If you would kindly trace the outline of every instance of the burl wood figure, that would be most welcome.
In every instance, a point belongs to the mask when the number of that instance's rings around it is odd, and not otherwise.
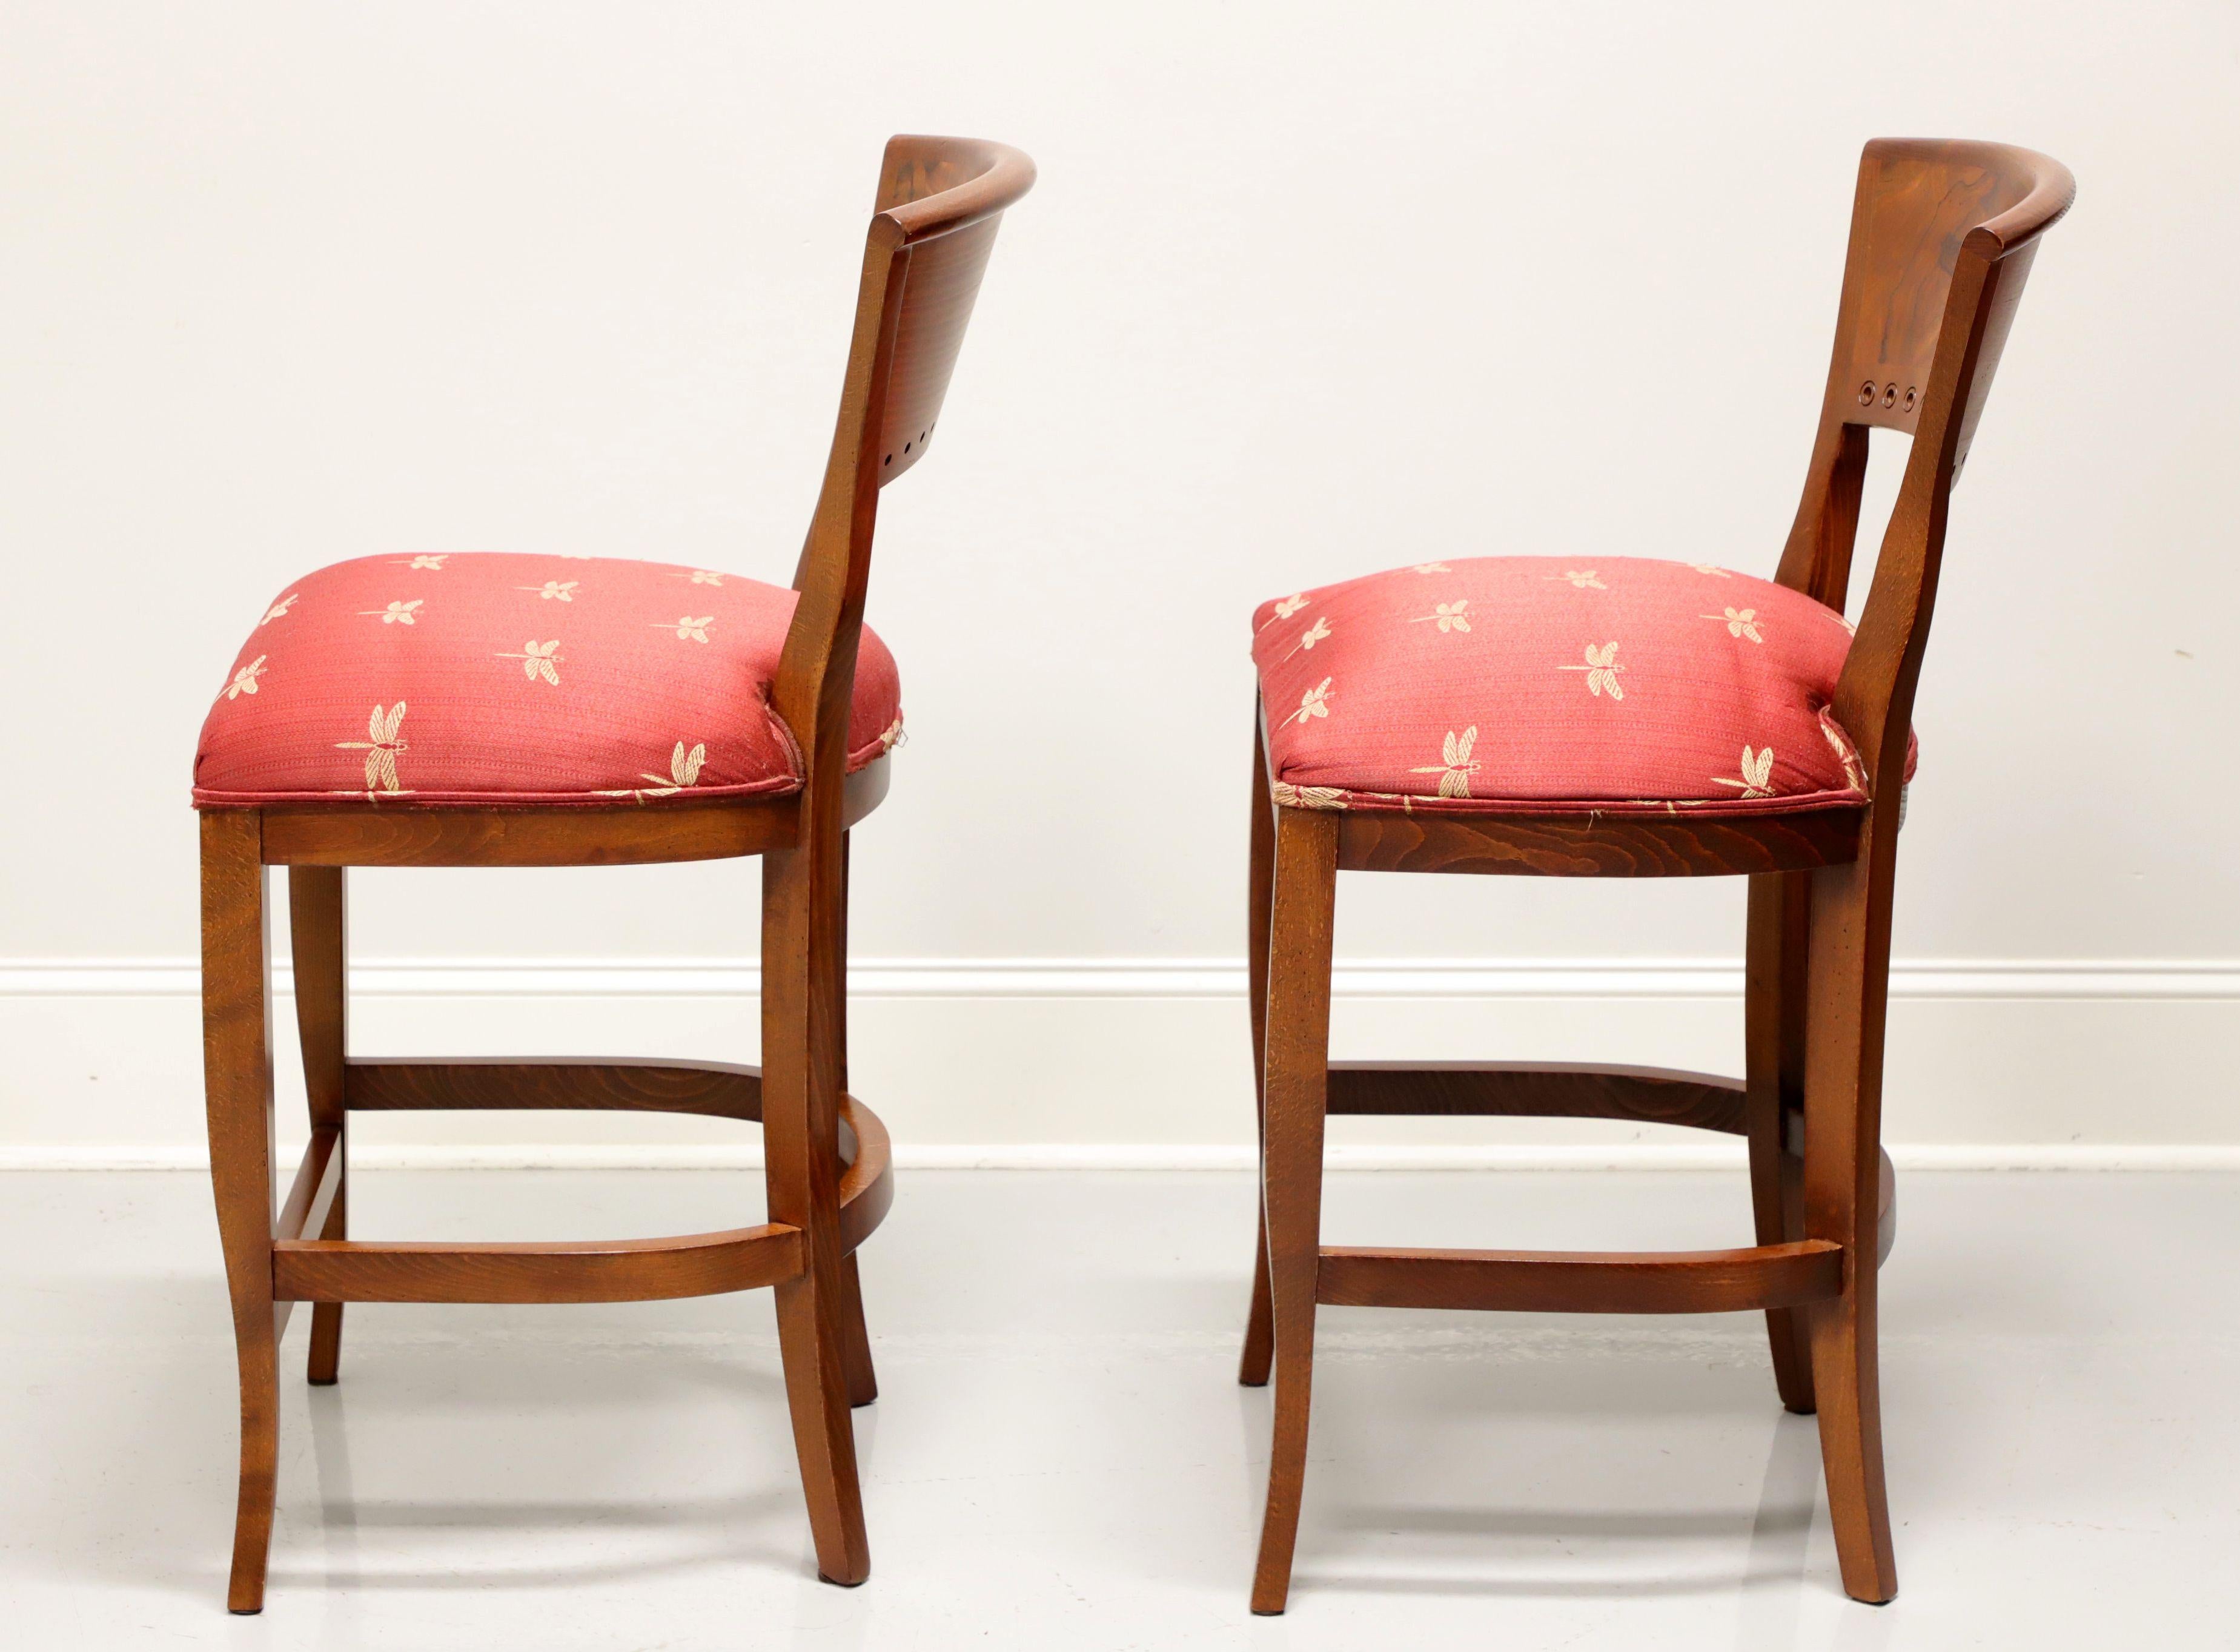
[[[1645,1313],[1764,1309],[1780,1400],[1794,1413],[1817,1411],[1843,1586],[1858,1601],[1887,1602],[1897,1592],[1877,1376],[1877,1276],[1892,1233],[1892,1176],[1879,1135],[1894,869],[1914,700],[1944,546],[1948,507],[2042,234],[2070,208],[2074,181],[2057,162],[2020,149],[1974,142],[1879,140],[1866,146],[1859,174],[1833,355],[1802,503],[1769,594],[1817,625],[1841,620],[1872,430],[1906,432],[1911,447],[1857,635],[1803,712],[1832,716],[1840,771],[1808,808],[1788,808],[1772,754],[1743,750],[1739,776],[1661,793],[1595,790],[1597,772],[1633,772],[1615,703],[1648,703],[1650,676],[1607,676],[1618,656],[1592,636],[1571,716],[1608,731],[1581,749],[1578,789],[1503,793],[1502,764],[1450,732],[1443,765],[1404,758],[1442,777],[1407,793],[1317,760],[1341,734],[1349,680],[1328,664],[1345,638],[1315,622],[1315,669],[1270,686],[1289,649],[1263,648],[1253,794],[1249,908],[1252,1032],[1260,1085],[1263,1224],[1240,1380],[1275,1383],[1273,1455],[1251,1608],[1281,1613],[1287,1602],[1304,1475],[1317,1305]],[[1332,1063],[1327,1059],[1336,876],[1339,869],[1569,876],[1746,876],[1749,880],[1745,1078],[1616,1068]],[[1322,1246],[1319,1228],[1324,1118],[1330,1114],[1538,1115],[1645,1120],[1747,1136],[1757,1243],[1714,1252],[1632,1254],[1401,1250]],[[1756,670],[1778,639],[1732,606],[1696,635]],[[1548,601],[1621,583],[1608,563],[1548,576]],[[1277,604],[1284,625],[1303,627],[1343,587]],[[1630,562],[1628,578],[1657,569],[1740,583],[1719,569]],[[1532,716],[1530,683],[1503,700],[1503,716]],[[1393,625],[1389,648],[1414,647],[1430,628]],[[1423,618],[1478,617],[1453,602]]]
[[[363,610],[360,650],[328,650],[317,665],[358,724],[310,729],[313,673],[290,676],[288,627],[321,623],[310,593],[277,602],[213,713],[198,762],[207,1102],[213,1178],[238,1346],[242,1465],[228,1605],[240,1614],[262,1609],[275,1493],[278,1345],[295,1302],[313,1302],[308,1379],[337,1380],[344,1302],[611,1302],[775,1288],[784,1377],[820,1575],[837,1584],[861,1583],[870,1565],[850,1410],[877,1395],[853,1254],[890,1206],[889,1138],[876,1116],[847,1093],[845,970],[849,830],[881,802],[890,782],[886,743],[851,737],[870,562],[879,491],[925,451],[1002,215],[1032,186],[1034,166],[1017,150],[977,141],[907,136],[890,142],[868,236],[837,430],[790,596],[738,576],[626,563],[560,563],[551,579],[523,583],[519,558],[433,555],[394,563],[432,593]],[[358,1060],[345,1032],[344,869],[354,866],[607,866],[763,856],[763,1067],[591,1060]],[[664,1110],[762,1122],[767,1149],[767,1221],[731,1230],[667,1238],[536,1243],[367,1242],[347,1238],[347,1142],[353,1112],[470,1108]],[[710,725],[696,749],[648,749],[657,772],[559,780],[522,760],[522,731],[586,733],[613,708],[575,689],[597,666],[576,643],[519,643],[523,630],[587,627],[616,587],[660,591],[665,608],[603,620],[614,649],[664,648],[660,673],[674,703],[699,707]],[[268,868],[288,867],[291,939],[312,1134],[290,1189],[275,1203]],[[505,683],[536,700],[536,723],[427,723],[479,683]],[[471,585],[497,619],[479,646],[459,645],[446,598]],[[745,655],[707,645],[710,624],[752,625],[759,614],[769,629]],[[434,685],[408,725],[394,672]],[[357,796],[326,770],[336,750],[366,771]],[[725,756],[746,722],[770,736],[751,757]],[[305,594],[346,585],[344,563],[303,581]],[[765,679],[740,662],[769,660]]]

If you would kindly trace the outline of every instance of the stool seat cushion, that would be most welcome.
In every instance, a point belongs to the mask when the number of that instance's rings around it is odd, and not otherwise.
[[[290,584],[270,603],[237,655],[203,724],[196,759],[194,799],[198,807],[253,806],[280,802],[540,806],[783,795],[803,784],[799,748],[769,703],[797,594],[732,573],[633,560],[456,552],[368,556],[327,566]],[[888,751],[902,731],[897,670],[889,649],[865,627],[856,673],[846,766],[857,769]]]
[[[1850,643],[1850,628],[1837,611],[1788,588],[1716,567],[1631,557],[1450,558],[1378,573],[1263,603],[1254,616],[1254,650],[1267,726],[1270,781],[1285,806],[1469,813],[1695,812],[1730,815],[1859,806],[1868,795],[1857,749],[1829,709]]]

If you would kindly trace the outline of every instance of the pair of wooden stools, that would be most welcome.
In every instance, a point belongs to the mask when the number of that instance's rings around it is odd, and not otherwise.
[[[1285,596],[1255,616],[1259,699],[1250,819],[1250,1011],[1262,1131],[1262,1222],[1242,1380],[1276,1382],[1274,1443],[1253,1609],[1280,1612],[1287,1596],[1304,1463],[1317,1304],[1643,1312],[1765,1309],[1782,1402],[1817,1414],[1844,1587],[1866,1602],[1896,1592],[1877,1392],[1876,1267],[1890,1238],[1891,1177],[1878,1137],[1891,895],[1916,693],[1950,501],[2040,235],[2070,203],[2070,176],[2042,155],[1983,143],[1884,140],[1863,154],[1830,370],[1803,502],[1772,583],[1717,567],[1629,558],[1447,557]],[[637,1301],[774,1286],[784,1374],[820,1574],[854,1585],[870,1569],[850,1411],[877,1394],[853,1254],[888,1208],[890,1150],[878,1119],[846,1092],[847,834],[883,798],[901,721],[896,663],[863,618],[879,491],[925,452],[1001,216],[1034,180],[1027,157],[996,143],[912,137],[890,143],[869,236],[836,437],[790,590],[716,570],[596,558],[438,552],[364,558],[311,572],[269,604],[214,703],[199,747],[208,1133],[239,1356],[242,1469],[229,1605],[260,1609],[274,1500],[279,1339],[296,1302],[313,1302],[309,1378],[336,1380],[344,1302]],[[350,866],[599,865],[763,856],[762,1069],[697,1063],[370,1061],[347,1053],[343,869]],[[1327,1055],[1334,901],[1339,869],[1597,876],[1748,875],[1747,1077],[1551,1066],[1331,1064]],[[1319,1243],[1323,1119],[1330,1113],[1583,1116],[1694,1125],[1748,1136],[1757,1244],[1717,1252],[1633,1254],[1374,1250]],[[758,1226],[665,1240],[536,1244],[371,1243],[346,1237],[348,1128],[358,1110],[604,1107],[761,1120],[767,1146],[768,1220]],[[267,868],[289,867],[290,939],[312,1136],[290,1188],[275,1202]],[[1843,617],[1870,429],[1907,433],[1912,449],[1856,636]]]

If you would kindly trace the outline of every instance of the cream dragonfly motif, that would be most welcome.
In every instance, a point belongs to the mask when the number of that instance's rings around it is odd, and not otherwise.
[[[374,705],[368,723],[368,740],[335,743],[337,749],[365,751],[365,790],[370,797],[377,794],[396,795],[402,792],[396,758],[410,748],[400,737],[401,723],[406,711],[406,703],[400,699],[391,708]]]
[[[1688,565],[1695,571],[1704,576],[1723,578],[1733,577],[1730,571],[1715,564],[1692,563]]]
[[[1704,614],[1697,617],[1724,622],[1731,637],[1746,638],[1755,643],[1762,643],[1763,639],[1758,627],[1759,623],[1754,609],[1726,607],[1723,615]]]
[[[1302,787],[1281,780],[1270,783],[1270,798],[1277,807],[1328,809],[1343,809],[1347,806],[1342,789],[1329,787]]]
[[[689,751],[681,739],[673,747],[670,774],[666,776],[643,770],[639,777],[653,783],[639,789],[597,789],[593,796],[630,796],[641,800],[648,796],[669,796],[695,785],[705,760],[704,743],[696,743]]]
[[[695,618],[683,616],[674,623],[661,622],[650,623],[656,629],[673,629],[678,640],[692,640],[704,644],[708,641],[707,629],[715,623],[715,616]]]
[[[1409,623],[1434,623],[1441,635],[1452,631],[1469,633],[1471,628],[1465,612],[1468,598],[1458,598],[1451,603],[1435,603],[1435,611],[1431,614],[1412,617]]]
[[[1414,565],[1412,570],[1421,575],[1427,575],[1452,572],[1451,569],[1446,564],[1441,562],[1430,562]]]
[[[1326,676],[1320,684],[1307,689],[1303,693],[1299,709],[1286,718],[1286,722],[1296,720],[1303,725],[1314,717],[1327,718],[1330,715],[1326,703],[1330,694],[1333,679]]]
[[[291,607],[298,599],[300,593],[291,592],[282,598],[269,609],[259,623],[260,627],[277,619],[287,616]]]
[[[1444,736],[1442,764],[1415,768],[1410,772],[1418,774],[1438,774],[1437,796],[1450,798],[1467,798],[1470,796],[1469,777],[1483,766],[1471,759],[1471,752],[1477,732],[1476,724],[1458,734],[1450,729]]]
[[[1306,596],[1300,592],[1284,599],[1276,604],[1272,616],[1274,620],[1287,620],[1306,605]]]
[[[1774,753],[1770,745],[1754,753],[1749,745],[1742,749],[1738,778],[1717,777],[1713,783],[1740,789],[1742,798],[1773,796],[1770,782]]]
[[[563,603],[571,603],[575,590],[578,588],[580,581],[548,581],[539,587],[524,586],[514,588],[520,590],[532,591],[539,595],[541,599],[557,600]]]
[[[1328,619],[1324,617],[1317,617],[1309,629],[1302,635],[1284,657],[1289,658],[1290,655],[1303,650],[1310,650],[1317,642],[1327,639],[1332,633]]]
[[[358,610],[359,616],[378,616],[383,624],[398,623],[411,627],[415,623],[415,614],[423,604],[424,599],[413,599],[409,601],[390,601],[383,610]]]
[[[266,669],[267,656],[260,656],[237,669],[231,681],[223,692],[223,698],[230,702],[242,694],[255,695],[258,690],[258,680]]]
[[[724,576],[721,572],[706,570],[693,570],[687,572],[672,572],[669,577],[686,577],[691,584],[715,587],[722,587],[724,582]]]
[[[403,566],[413,570],[443,571],[448,556],[452,553],[416,555],[408,561],[401,560],[393,561],[391,565]]]
[[[1551,583],[1558,581],[1567,582],[1576,589],[1586,589],[1608,590],[1599,580],[1597,570],[1569,570],[1559,575],[1544,576],[1545,582]]]
[[[1584,664],[1561,666],[1559,669],[1586,672],[1586,684],[1592,695],[1606,694],[1615,701],[1624,697],[1617,675],[1629,668],[1615,662],[1618,643],[1614,641],[1598,649],[1590,643],[1584,647]]]
[[[560,683],[556,665],[565,661],[557,651],[561,643],[558,639],[541,643],[532,639],[525,642],[523,651],[519,653],[500,653],[496,656],[521,660],[523,665],[524,677],[533,681],[541,677],[546,683],[557,686]]]
[[[1835,723],[1833,718],[1824,711],[1821,714],[1820,725],[1823,736],[1843,766],[1849,787],[1863,794],[1866,790],[1866,776],[1855,749],[1848,738]]]

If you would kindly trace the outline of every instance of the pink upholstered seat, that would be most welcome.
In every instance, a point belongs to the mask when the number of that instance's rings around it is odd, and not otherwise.
[[[198,806],[244,806],[288,800],[542,805],[784,794],[802,784],[797,748],[768,703],[796,594],[736,574],[626,560],[482,552],[368,556],[322,568],[279,594],[250,634],[207,717],[197,753],[194,798]],[[883,754],[901,733],[898,678],[891,654],[866,627],[856,673],[848,766],[855,769]]]
[[[1457,558],[1378,573],[1263,603],[1255,615],[1254,651],[1267,722],[1270,776],[1279,802],[1293,806],[1470,812],[1780,811],[1858,805],[1864,783],[1854,744],[1828,710],[1851,639],[1842,615],[1790,589],[1715,567],[1627,557]]]

